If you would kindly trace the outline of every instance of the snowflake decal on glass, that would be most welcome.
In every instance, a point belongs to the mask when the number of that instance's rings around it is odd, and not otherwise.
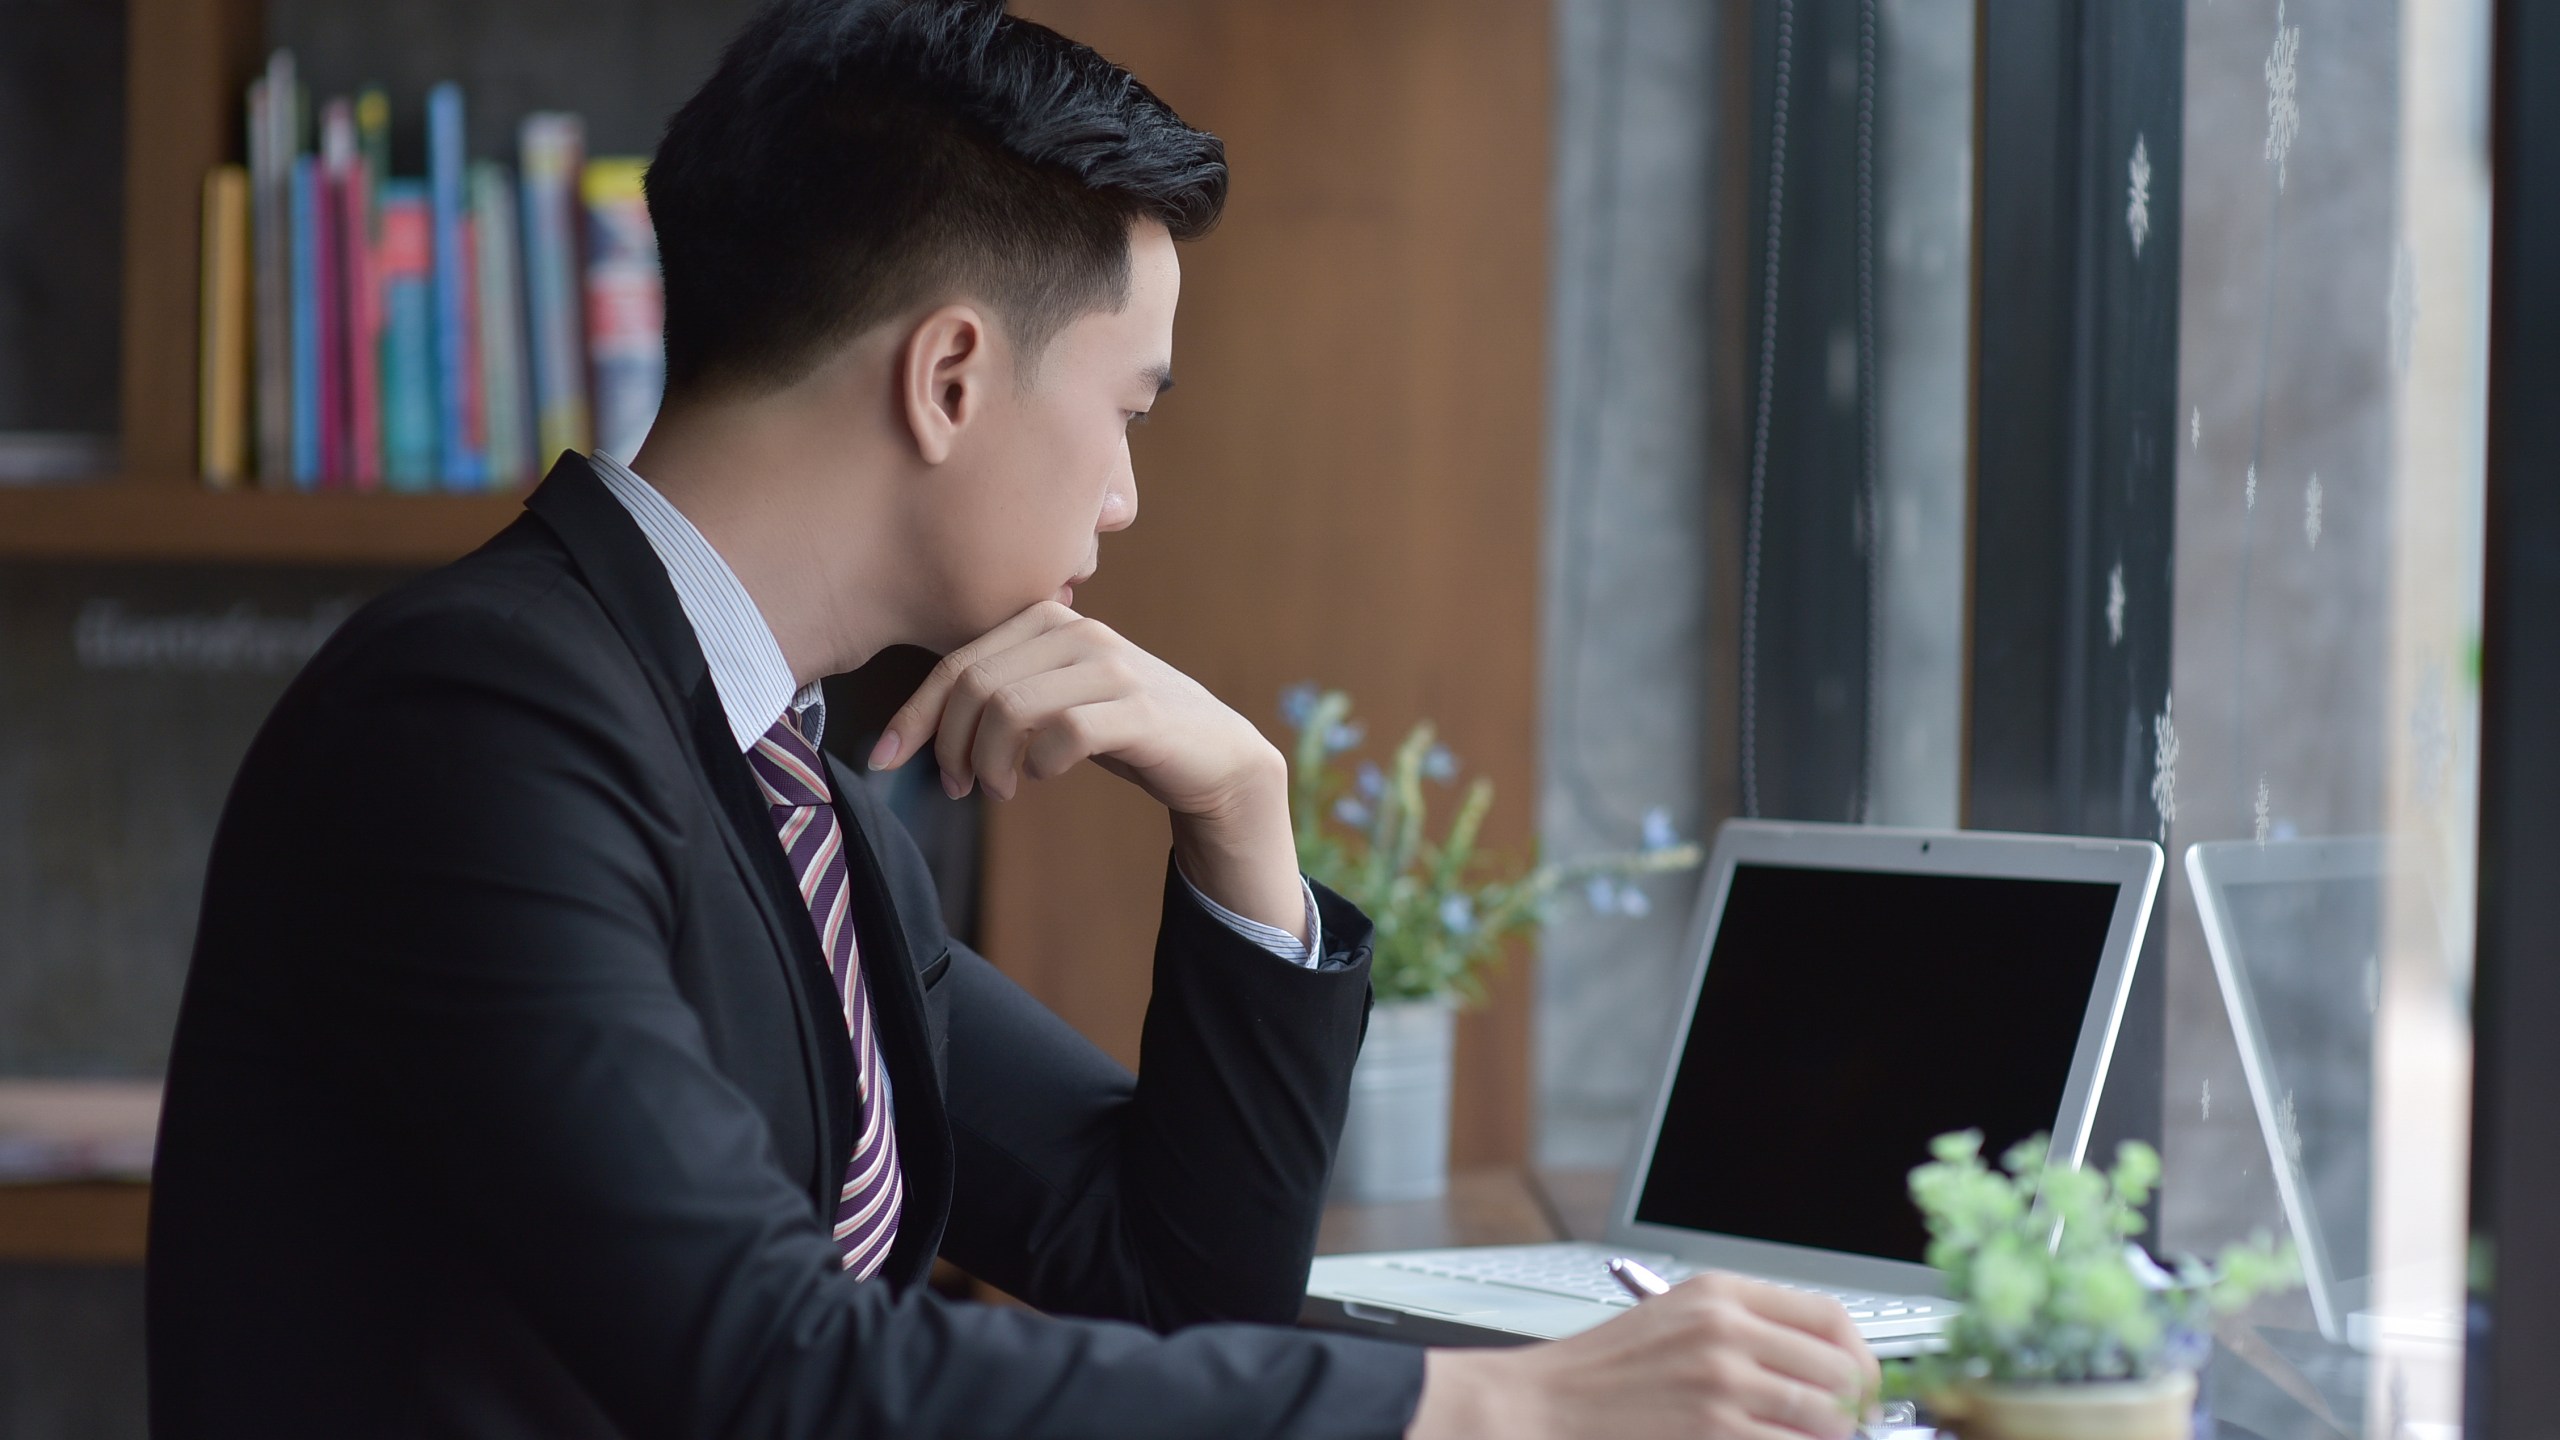
[[[2134,254],[2138,259],[2150,229],[2149,213],[2151,169],[2144,137],[2138,134],[2129,162],[2129,197],[2126,218]]]
[[[2127,597],[2123,579],[2123,568],[2120,561],[2111,568],[2108,583],[2108,592],[2105,611],[2111,647],[2121,643]]]
[[[2284,0],[2278,0],[2275,42],[2263,69],[2268,89],[2267,110],[2269,126],[2264,157],[2276,166],[2279,190],[2285,188],[2287,155],[2300,130],[2296,65],[2300,26],[2285,26]]]
[[[2212,1092],[2209,1076],[2202,1083],[2200,1100],[2201,1112],[2201,1119],[2209,1121],[2212,1113]]]
[[[2257,477],[2256,468],[2254,463],[2247,468],[2244,490],[2244,499],[2246,511],[2253,514],[2257,492]]]
[[[2323,494],[2321,480],[2314,471],[2310,476],[2305,493],[2304,529],[2308,546],[2316,550],[2322,532],[2323,520]]]
[[[2269,839],[2272,826],[2272,809],[2271,792],[2268,780],[2262,775],[2257,784],[2252,807],[2255,842],[2262,847]]]
[[[2200,411],[2200,406],[2191,409],[2191,424],[2190,428],[2191,450],[2200,447],[2201,420]]]
[[[2175,768],[2179,753],[2179,743],[2173,720],[2173,697],[2164,697],[2164,708],[2155,719],[2155,772],[2151,782],[2150,794],[2161,820],[2163,836],[2176,817]]]

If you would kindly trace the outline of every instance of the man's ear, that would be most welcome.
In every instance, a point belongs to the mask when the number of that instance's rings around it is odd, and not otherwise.
[[[983,314],[969,305],[953,304],[936,309],[917,323],[900,352],[896,373],[900,412],[923,461],[940,465],[952,455],[962,431],[976,420],[993,388],[995,360],[992,330]]]

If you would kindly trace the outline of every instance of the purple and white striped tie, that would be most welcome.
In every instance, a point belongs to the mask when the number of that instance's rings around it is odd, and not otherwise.
[[[769,806],[772,819],[831,968],[854,1044],[860,1131],[842,1188],[833,1231],[845,1267],[859,1279],[871,1276],[885,1260],[895,1239],[903,1196],[903,1180],[882,1063],[857,950],[842,833],[819,756],[800,731],[795,716],[787,712],[746,755]]]

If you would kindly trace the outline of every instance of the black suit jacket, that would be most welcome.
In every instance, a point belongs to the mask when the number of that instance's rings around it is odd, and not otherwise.
[[[246,758],[219,830],[170,1070],[156,1176],[147,1286],[153,1421],[159,1436],[1393,1436],[1419,1395],[1418,1351],[1281,1329],[1296,1314],[1367,1004],[1367,920],[1320,891],[1330,970],[1296,968],[1221,926],[1171,875],[1135,1079],[946,932],[923,864],[896,821],[839,765],[833,776],[908,1188],[897,1243],[878,1279],[847,1278],[825,1227],[855,1136],[850,1044],[815,936],[671,585],[642,535],[581,458],[570,455],[491,545],[372,604],[331,640],[284,696]],[[1056,1316],[946,1301],[921,1284],[936,1252]]]

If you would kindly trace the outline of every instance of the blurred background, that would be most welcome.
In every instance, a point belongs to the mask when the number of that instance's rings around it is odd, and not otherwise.
[[[2330,1333],[2300,1297],[2258,1316],[2220,1401],[2226,1427],[2261,1435],[2447,1435],[2459,1419],[2481,710],[2490,243],[2490,0],[1041,0],[1012,7],[1101,49],[1226,143],[1236,179],[1223,227],[1186,251],[1176,392],[1134,440],[1146,506],[1079,602],[1290,742],[1279,697],[1300,681],[1350,692],[1371,760],[1425,718],[1467,773],[1493,779],[1492,850],[1562,860],[1640,845],[1649,815],[1692,838],[1732,815],[2152,837],[2171,857],[2096,1136],[2163,1144],[2162,1239],[2180,1250],[2296,1226],[2280,1173],[2345,1174],[2344,1265],[2451,1328],[2394,1348]],[[543,206],[526,116],[576,115],[585,157],[639,156],[712,63],[744,0],[0,0],[0,1181],[0,1437],[143,1434],[140,1257],[152,1101],[182,983],[204,858],[234,765],[294,669],[354,605],[496,532],[533,475],[523,462],[409,486],[270,423],[271,378],[243,360],[267,259],[207,174],[260,161],[248,91],[309,96],[287,149],[322,150],[309,204],[327,205],[328,98],[345,96],[391,176],[431,171],[430,87],[460,84],[459,158],[498,161],[528,237]],[[1556,915],[1503,962],[1458,1025],[1450,1164],[1603,1177],[1624,1161],[1657,1081],[1688,967],[1689,881],[1670,875]],[[903,794],[961,932],[1107,1049],[1134,1061],[1166,835],[1160,810],[1089,768],[1003,806]],[[2345,986],[2369,1000],[2319,1064],[2249,1075],[2186,853],[2198,841],[2274,846],[2345,838],[2380,847],[2346,934],[2271,912],[2267,983]],[[840,684],[848,746],[903,696],[921,658],[896,654]],[[608,446],[607,292],[588,276],[587,439]],[[527,238],[520,360],[542,369],[541,249]],[[515,454],[537,459],[554,438],[520,374]]]

